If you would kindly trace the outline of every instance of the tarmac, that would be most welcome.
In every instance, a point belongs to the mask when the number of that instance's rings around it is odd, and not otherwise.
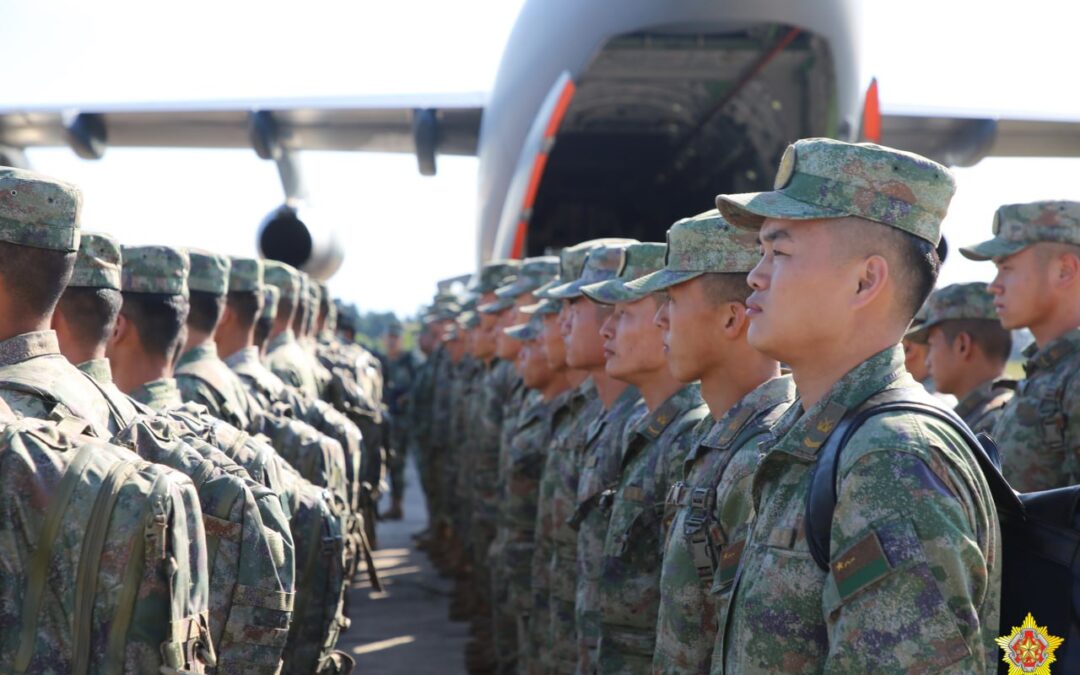
[[[364,571],[358,575],[349,591],[348,603],[351,626],[339,639],[338,649],[352,656],[356,661],[355,675],[412,675],[416,674],[465,675],[464,651],[468,636],[468,623],[450,622],[448,614],[452,582],[439,576],[423,552],[416,549],[412,535],[427,528],[427,510],[415,468],[410,460],[406,475],[407,485],[404,503],[405,519],[398,521],[380,521],[377,526],[378,549],[374,554],[375,565],[384,587],[383,593],[372,588]]]

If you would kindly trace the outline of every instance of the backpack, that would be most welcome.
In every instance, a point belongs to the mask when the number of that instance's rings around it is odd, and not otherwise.
[[[203,407],[188,405],[170,411],[170,415],[207,443],[218,448],[248,471],[252,478],[275,491],[282,503],[293,539],[296,565],[293,615],[283,655],[284,663],[283,673],[309,674],[314,673],[348,673],[352,658],[334,650],[339,634],[349,623],[344,614],[344,599],[349,577],[346,571],[346,553],[342,516],[334,505],[334,498],[331,493],[310,483],[286,462],[260,437],[254,437],[209,415]]]
[[[124,448],[82,434],[87,424],[72,417],[55,422],[27,418],[7,425],[0,433],[0,571],[0,671],[7,673],[39,673],[202,672],[216,664],[206,611],[208,585],[202,515],[191,481],[183,475],[146,461]]]
[[[987,481],[998,512],[1002,533],[1003,570],[999,635],[1008,635],[1014,626],[1021,626],[1029,612],[1052,634],[1066,639],[1056,655],[1061,672],[1080,673],[1080,485],[1039,492],[1017,494],[1000,473],[997,447],[989,436],[981,434],[976,438],[959,417],[919,387],[883,391],[849,413],[838,424],[820,451],[807,500],[807,516],[804,523],[807,541],[815,561],[822,569],[828,569],[831,522],[836,503],[836,474],[840,452],[857,428],[873,416],[890,412],[909,412],[935,418],[948,424],[966,441]],[[1003,662],[999,667],[1001,673],[1008,672]]]
[[[138,418],[118,434],[114,441],[133,450],[144,459],[171,467],[190,477],[198,493],[205,527],[210,590],[209,625],[217,656],[217,672],[227,673],[241,671],[275,673],[279,667],[288,631],[294,598],[294,547],[287,520],[275,495],[268,490],[246,479],[246,472],[222,454],[215,462],[181,439],[167,419],[155,416]]]

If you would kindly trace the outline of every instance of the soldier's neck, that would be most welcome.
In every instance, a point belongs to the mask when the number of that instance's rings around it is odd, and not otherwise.
[[[1080,326],[1080,307],[1069,307],[1055,307],[1053,311],[1047,315],[1040,317],[1039,322],[1028,326],[1035,339],[1036,344],[1041,348],[1061,337],[1070,331]]]
[[[751,392],[764,383],[780,375],[780,368],[777,362],[759,353],[745,354],[740,358],[732,359],[730,363],[725,363],[703,374],[701,381],[701,394],[707,404],[713,421],[719,421],[733,407]]]
[[[214,333],[209,333],[192,329],[189,325],[186,341],[182,353],[186,353],[198,347],[214,342]]]
[[[565,373],[555,373],[552,378],[545,387],[541,390],[541,394],[545,402],[549,402],[571,388],[570,382],[566,378]]]
[[[129,394],[144,384],[161,379],[172,377],[173,373],[170,359],[163,355],[157,355],[144,352],[137,358],[119,358],[110,361],[114,383],[124,392]]]
[[[977,353],[970,362],[965,364],[957,376],[958,382],[951,383],[948,391],[939,386],[938,392],[951,394],[961,401],[984,385],[1002,377],[1005,364],[995,362]]]
[[[6,340],[21,335],[28,333],[44,331],[51,329],[51,316],[35,318],[23,317],[16,316],[13,311],[5,311],[3,304],[0,304],[0,315],[6,318],[5,325],[0,328],[0,341]]]
[[[569,384],[572,388],[580,386],[589,376],[589,372],[587,371],[575,369],[566,369],[563,373]]]
[[[679,391],[684,385],[672,376],[669,369],[665,365],[662,369],[640,375],[632,379],[628,378],[628,382],[636,387],[640,393],[649,411],[653,412]]]
[[[625,382],[613,378],[608,375],[604,369],[590,372],[595,386],[596,386],[598,397],[601,401],[605,409],[610,409],[617,399],[626,389],[629,385]]]

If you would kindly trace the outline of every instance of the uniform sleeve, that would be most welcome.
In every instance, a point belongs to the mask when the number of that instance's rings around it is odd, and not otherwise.
[[[987,535],[977,531],[997,522],[978,524],[979,507],[950,469],[927,454],[877,447],[879,439],[898,438],[895,428],[882,433],[857,434],[844,451],[856,455],[840,476],[832,533],[831,562],[822,602],[830,640],[825,672],[982,672],[986,671],[985,632],[998,627],[981,625],[980,612],[985,613],[990,582],[987,562],[978,541]],[[908,429],[905,443],[920,435],[919,429]],[[916,443],[930,445],[923,434]],[[991,616],[996,625],[996,604]]]
[[[1073,375],[1068,380],[1064,394],[1062,405],[1065,417],[1065,424],[1064,473],[1067,479],[1060,484],[1075,484],[1080,483],[1080,376]]]

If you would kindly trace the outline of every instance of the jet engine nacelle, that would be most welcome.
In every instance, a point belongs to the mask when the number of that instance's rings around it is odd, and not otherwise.
[[[257,236],[258,248],[263,257],[284,262],[304,271],[316,279],[325,280],[331,277],[343,263],[344,252],[333,230],[323,221],[318,219],[315,210],[302,204],[295,205],[286,203],[270,212],[259,225]]]

